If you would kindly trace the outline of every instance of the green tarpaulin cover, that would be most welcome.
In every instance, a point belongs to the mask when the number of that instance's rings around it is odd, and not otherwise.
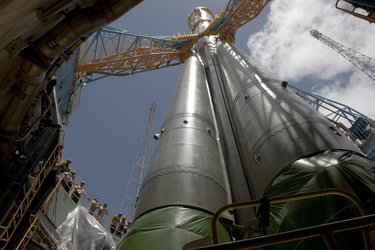
[[[190,208],[174,206],[171,206],[151,211],[143,215],[134,222],[130,231],[119,245],[117,249],[126,250],[140,250],[159,249],[168,250],[176,249],[181,250],[185,244],[202,238],[211,234],[211,225],[212,215],[202,211]],[[219,228],[219,238],[221,242],[225,242],[230,241],[230,236],[222,224]]]
[[[326,151],[326,152],[307,158],[301,159],[293,163],[284,169],[280,175],[269,185],[265,192],[265,196],[270,197],[281,196],[320,190],[331,188],[337,188],[351,193],[360,198],[367,208],[370,213],[375,213],[375,170],[374,163],[363,157],[346,151]],[[324,197],[292,202],[285,204],[275,205],[271,206],[271,225],[269,229],[269,233],[274,233],[286,231],[355,217],[360,215],[358,209],[354,206],[352,202],[342,197],[334,196]],[[334,236],[341,249],[363,249],[362,234],[358,231],[348,231],[350,232],[336,233]],[[318,238],[314,238],[301,241],[297,241],[279,246],[275,246],[271,249],[326,249],[323,239]]]

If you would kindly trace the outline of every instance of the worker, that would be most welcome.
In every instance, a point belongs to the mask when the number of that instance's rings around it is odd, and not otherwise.
[[[132,221],[130,219],[127,223],[127,229],[131,229],[130,228],[132,224]]]
[[[54,166],[56,167],[58,171],[62,172],[67,171],[69,171],[69,165],[73,162],[71,161],[73,160],[69,159],[65,161],[60,161]]]
[[[108,214],[108,204],[104,203],[106,204],[104,204],[100,206],[97,214],[97,218],[100,223],[101,221],[103,216]]]
[[[61,183],[64,188],[67,191],[65,192],[69,192],[72,186],[72,181],[70,172],[66,171],[61,174],[62,178]]]
[[[73,201],[74,201],[77,205],[81,195],[83,195],[89,200],[90,200],[89,196],[88,196],[83,188],[84,184],[85,186],[85,181],[81,180],[79,184],[74,185],[73,193],[72,193],[71,197]]]
[[[127,231],[126,217],[124,216],[120,218],[120,221],[117,227],[116,234],[115,232],[116,236],[117,236],[121,238],[123,234],[125,234]]]
[[[120,212],[119,214],[112,217],[111,225],[110,227],[110,231],[113,235],[114,234],[121,220],[122,216],[122,215]]]
[[[94,198],[96,199],[93,199],[88,209],[89,213],[94,216],[96,210],[99,209],[100,205],[98,199],[99,198]]]
[[[76,173],[74,170],[70,172],[69,171],[62,173],[62,181],[61,183],[65,190],[68,192],[70,191],[74,183],[75,177],[76,177]]]
[[[73,169],[70,173],[71,181],[72,179],[72,184],[74,184],[76,176],[76,171],[74,170]]]

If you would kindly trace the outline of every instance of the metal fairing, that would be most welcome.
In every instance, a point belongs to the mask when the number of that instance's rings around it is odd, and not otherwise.
[[[227,203],[227,197],[218,147],[212,113],[207,91],[206,80],[203,66],[196,56],[191,56],[185,63],[170,109],[160,135],[156,149],[150,163],[150,167],[141,190],[135,217],[137,218],[148,211],[161,207],[174,205],[194,207],[214,213],[218,209]]]
[[[247,177],[255,190],[253,190],[258,198],[262,196],[265,188],[270,181],[275,178],[284,167],[303,157],[329,149],[340,149],[360,152],[355,146],[325,118],[317,112],[311,109],[305,102],[277,80],[254,65],[232,45],[224,42],[218,46],[217,53],[223,72],[230,112],[233,114],[235,127],[241,147],[241,152],[245,160],[245,170]]]

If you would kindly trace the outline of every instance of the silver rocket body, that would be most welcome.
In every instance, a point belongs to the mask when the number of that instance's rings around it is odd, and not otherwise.
[[[142,186],[136,213],[136,217],[156,208],[177,205],[193,207],[214,213],[228,202],[224,179],[228,174],[230,187],[234,202],[244,201],[242,197],[261,198],[266,187],[284,167],[299,159],[329,149],[360,151],[327,120],[279,81],[255,65],[232,45],[223,41],[213,45],[212,39],[201,40],[196,49],[198,56],[193,55],[186,61],[165,122],[161,130],[157,146],[151,161],[149,171]],[[217,103],[211,105],[206,82],[208,82],[214,102],[224,102],[231,126],[221,126],[220,135],[227,135],[231,129],[237,153],[237,157],[241,158],[238,163],[226,167],[229,172],[236,172],[234,178],[223,169],[219,148],[229,151],[235,146],[227,143],[219,147],[216,138],[215,123],[211,106],[218,107]],[[207,68],[211,68],[209,61],[216,57],[216,66],[221,75],[215,80],[207,75]],[[221,92],[215,91],[214,84],[221,84]],[[221,119],[220,110],[215,107],[216,118]],[[244,180],[237,179],[243,174]],[[236,184],[243,181],[242,187]]]
[[[248,180],[254,199],[261,198],[266,187],[273,178],[286,166],[301,158],[330,149],[339,149],[360,152],[338,129],[324,117],[312,108],[301,98],[288,88],[286,84],[267,73],[244,55],[232,44],[224,42],[217,46],[217,55],[222,71],[225,90],[225,96],[237,135],[240,151],[244,164],[244,171]]]
[[[216,138],[216,134],[203,66],[196,56],[191,56],[186,62],[176,89],[167,117],[161,130],[156,149],[153,155],[148,173],[143,183],[136,212],[136,217],[150,210],[160,207],[175,205],[194,207],[214,213],[221,207],[228,203],[224,177]]]
[[[142,186],[134,219],[144,226],[142,218],[147,217],[148,213],[170,207],[182,207],[214,214],[217,210],[231,202],[241,202],[263,197],[265,189],[287,166],[300,159],[314,155],[329,149],[335,149],[353,152],[360,154],[359,150],[332,124],[288,88],[287,83],[276,79],[251,61],[233,45],[214,37],[202,37],[193,48],[192,55],[186,61],[165,121],[159,133],[156,149],[150,162],[150,167]],[[209,24],[213,17],[206,8],[198,7],[189,18],[189,26],[198,33],[202,33]],[[255,210],[248,209],[234,212],[234,222],[238,224],[250,224],[255,215]]]

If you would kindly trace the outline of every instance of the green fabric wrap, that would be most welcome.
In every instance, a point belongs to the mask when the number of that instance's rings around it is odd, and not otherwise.
[[[318,155],[312,157],[301,159],[293,163],[284,169],[280,175],[269,185],[265,192],[265,196],[270,197],[281,196],[314,191],[331,188],[337,188],[351,193],[358,197],[365,205],[370,213],[375,213],[375,170],[374,163],[363,157],[346,151],[327,151]],[[355,217],[360,215],[358,209],[354,206],[352,202],[342,197],[334,196],[328,196],[324,197],[273,205],[271,207],[271,224],[269,229],[269,233],[274,233],[286,231]],[[336,242],[338,243],[340,249],[364,249],[362,236],[359,230],[339,233],[334,234]],[[326,249],[324,242],[321,238],[313,238],[272,247],[272,249]]]
[[[213,215],[203,211],[185,207],[172,206],[162,208],[148,212],[140,217],[133,223],[130,231],[121,242],[117,248],[121,250],[131,249],[132,250],[138,250],[142,249],[146,250],[153,249],[158,249],[169,250],[176,249],[181,250],[185,244],[202,238],[211,235],[211,223]],[[218,229],[220,242],[227,242],[231,240],[227,231],[221,223]]]

